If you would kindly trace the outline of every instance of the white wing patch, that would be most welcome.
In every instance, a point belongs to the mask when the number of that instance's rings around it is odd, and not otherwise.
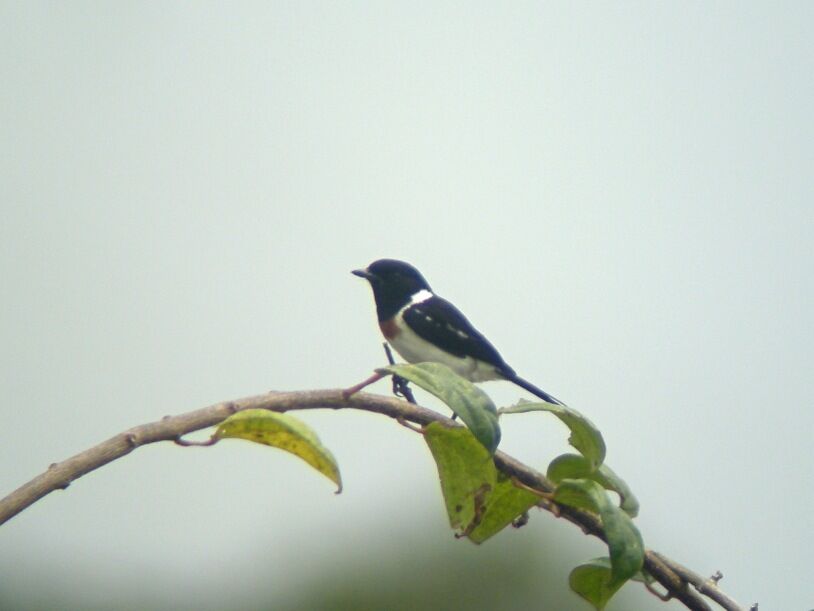
[[[420,303],[429,299],[434,296],[430,290],[422,289],[411,296],[410,304]]]

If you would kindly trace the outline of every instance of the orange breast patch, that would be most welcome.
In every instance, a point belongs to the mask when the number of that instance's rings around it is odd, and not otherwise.
[[[397,325],[394,319],[390,319],[386,321],[380,321],[379,326],[385,338],[389,340],[397,336],[401,332]]]

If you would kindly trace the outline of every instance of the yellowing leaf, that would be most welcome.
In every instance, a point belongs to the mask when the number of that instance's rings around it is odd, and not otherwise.
[[[536,495],[515,487],[509,478],[498,472],[488,451],[474,436],[470,430],[462,427],[448,428],[435,421],[424,428],[424,438],[432,453],[438,469],[442,491],[444,497],[451,526],[475,543],[481,543],[503,529],[537,502]]]
[[[243,439],[282,449],[299,457],[338,485],[337,493],[342,491],[341,477],[338,466],[331,452],[323,446],[314,431],[305,423],[291,415],[262,409],[252,409],[239,412],[221,422],[214,434],[212,439],[233,438]]]

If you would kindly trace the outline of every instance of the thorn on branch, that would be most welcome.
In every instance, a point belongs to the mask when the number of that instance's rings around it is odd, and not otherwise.
[[[720,570],[716,570],[716,572],[708,578],[708,580],[700,584],[696,585],[696,588],[701,594],[708,595],[717,588],[719,581],[723,578],[723,574]]]

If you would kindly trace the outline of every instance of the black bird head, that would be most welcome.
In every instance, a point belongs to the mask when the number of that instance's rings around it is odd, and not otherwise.
[[[392,259],[380,259],[372,263],[365,269],[354,270],[352,273],[368,280],[372,288],[377,307],[379,321],[389,320],[403,307],[409,303],[412,296],[422,290],[431,291],[429,284],[415,267],[405,262]]]

